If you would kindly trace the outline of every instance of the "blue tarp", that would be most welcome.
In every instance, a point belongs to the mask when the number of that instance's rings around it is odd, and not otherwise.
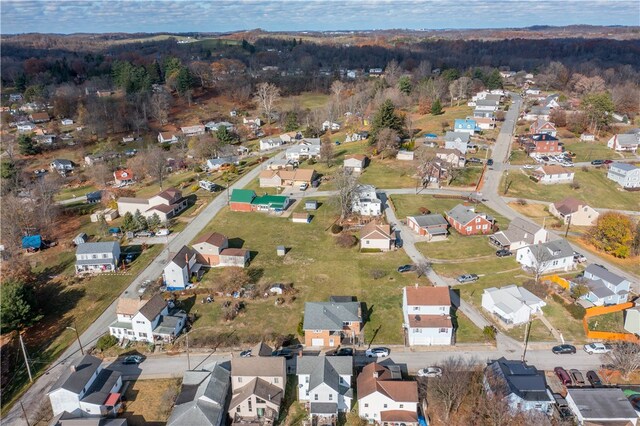
[[[110,228],[109,231],[110,234],[115,234],[120,233],[120,228],[116,227],[112,227],[114,228]]]
[[[32,236],[26,236],[22,238],[22,248],[25,249],[40,249],[42,245],[42,239],[40,235],[34,235]]]
[[[427,133],[429,134],[425,134],[425,138],[432,139],[438,138],[437,137],[437,135],[432,133]]]

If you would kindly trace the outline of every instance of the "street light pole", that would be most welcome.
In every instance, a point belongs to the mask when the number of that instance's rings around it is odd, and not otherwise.
[[[30,367],[28,360],[26,349],[22,338],[22,333],[19,333],[19,340],[24,358],[25,363],[30,381],[32,384],[33,380],[33,379]]]
[[[77,339],[80,349],[82,355],[84,355],[84,352],[83,347],[81,343],[79,334],[78,332],[76,323],[74,321],[74,326],[76,327],[65,327],[68,329],[74,330],[76,334]]]

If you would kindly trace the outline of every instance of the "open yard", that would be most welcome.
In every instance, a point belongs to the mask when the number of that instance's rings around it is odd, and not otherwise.
[[[553,336],[549,330],[540,319],[534,319],[531,323],[529,334],[529,341],[544,342],[553,342],[554,340]],[[527,325],[524,324],[519,326],[515,326],[507,330],[506,334],[518,341],[524,342]]]
[[[181,379],[160,379],[158,380],[139,380],[131,382],[124,396],[126,399],[125,410],[121,417],[126,418],[128,425],[134,426],[155,425],[164,425],[169,417],[180,389]]]
[[[508,176],[503,176],[500,191],[504,188],[504,180],[508,178],[511,182],[507,196],[517,198],[522,198],[554,202],[558,201],[570,196],[586,202],[593,207],[627,210],[637,210],[640,203],[640,198],[638,193],[623,191],[614,182],[607,179],[605,169],[590,168],[586,171],[576,168],[574,181],[581,186],[577,189],[572,189],[570,184],[557,184],[547,185],[535,183],[524,173],[520,171],[510,173]]]
[[[572,242],[580,246],[581,248],[599,256],[622,269],[632,273],[636,275],[640,275],[640,258],[639,256],[623,259],[615,257],[597,250],[591,245],[587,243],[580,237],[569,235],[568,239]]]
[[[452,260],[456,259],[462,262],[466,262],[473,258],[484,257],[488,257],[488,261],[501,261],[495,256],[496,248],[490,245],[488,241],[488,236],[463,236],[453,230],[446,241],[436,242],[427,242],[417,243],[416,246],[426,257],[436,260]]]
[[[412,114],[413,122],[413,127],[420,130],[420,134],[429,133],[434,133],[440,135],[444,134],[443,129],[453,129],[454,120],[457,118],[465,118],[468,116],[473,115],[473,108],[466,105],[463,105],[450,107],[446,105],[443,106],[444,113],[440,115],[425,114],[425,115]]]
[[[595,331],[600,331],[615,332],[626,333],[626,330],[624,328],[624,315],[622,311],[617,311],[619,312],[614,312],[589,318],[588,323],[589,329]]]
[[[586,338],[585,335],[582,320],[579,320],[570,315],[568,311],[559,303],[551,297],[544,298],[544,300],[548,305],[542,308],[544,315],[549,321],[562,335],[565,340],[569,342],[580,343],[584,342]]]
[[[602,142],[582,142],[577,138],[572,138],[570,139],[561,139],[565,144],[565,150],[570,151],[576,154],[573,160],[575,162],[585,162],[597,159],[601,159],[603,160],[610,159],[614,160],[624,158],[624,156],[607,147],[606,140]]]

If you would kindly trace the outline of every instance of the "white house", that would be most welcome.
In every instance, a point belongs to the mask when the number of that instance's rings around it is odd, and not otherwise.
[[[122,386],[122,374],[107,368],[102,368],[102,359],[89,355],[85,355],[78,359],[75,359],[49,391],[48,394],[54,417],[66,412],[75,417],[95,417],[116,416],[121,406],[120,390]]]
[[[367,160],[368,160],[367,156],[360,154],[356,154],[352,155],[348,155],[344,157],[344,162],[343,166],[345,169],[349,169],[356,173],[361,173],[366,166]]]
[[[454,167],[464,167],[466,163],[466,155],[457,149],[438,148],[440,149],[436,149],[435,154],[436,158],[443,160]]]
[[[76,274],[91,273],[115,272],[120,262],[120,244],[115,240],[110,242],[92,242],[79,245],[76,249],[76,259],[75,266]]]
[[[475,109],[479,111],[483,111],[494,112],[498,110],[499,101],[495,101],[490,99],[484,98],[486,99],[477,100],[476,102]]]
[[[567,198],[549,205],[549,213],[562,220],[564,224],[570,223],[576,226],[594,226],[599,216],[599,212],[584,202],[568,196]]]
[[[580,136],[580,141],[585,142],[593,142],[597,139],[595,139],[595,135],[591,133],[582,133]]]
[[[573,182],[575,172],[572,170],[566,167],[558,165],[549,165],[547,166],[542,166],[536,169],[532,174],[533,178],[538,182],[544,184],[560,184]]]
[[[304,356],[297,359],[298,393],[298,401],[308,403],[311,420],[329,420],[340,412],[346,412],[350,411],[354,395],[351,386],[353,370],[353,360],[351,356],[336,356],[332,357],[322,356]]]
[[[18,132],[21,133],[29,133],[34,131],[37,127],[34,123],[28,122],[19,122],[21,123],[17,123],[16,127]]]
[[[61,124],[65,126],[70,125],[72,125],[74,123],[73,120],[66,118],[65,118],[61,120]]]
[[[624,188],[636,188],[640,187],[640,167],[627,163],[614,162],[609,165],[609,169],[607,173],[607,178],[619,184]]]
[[[575,388],[569,388],[566,397],[567,404],[576,417],[577,422],[579,426],[588,425],[625,425],[636,426],[639,422],[638,414],[634,409],[632,405],[622,389],[614,387],[600,387],[596,388],[584,387],[577,387]]]
[[[286,361],[284,357],[271,357],[271,351],[268,352],[269,356],[260,356],[259,352],[252,349],[251,357],[235,357],[231,359],[231,385],[233,393],[228,412],[231,419],[236,424],[243,421],[250,422],[257,417],[259,421],[273,421],[277,419],[281,404],[284,399],[287,378]]]
[[[415,157],[415,155],[414,151],[403,150],[399,150],[396,155],[396,159],[402,161],[413,161]]]
[[[445,135],[445,149],[456,149],[462,153],[462,154],[466,154],[468,144],[470,139],[470,134],[465,132],[455,132],[447,131]]]
[[[372,423],[388,425],[400,425],[413,426],[418,424],[417,410],[418,406],[418,398],[417,381],[403,381],[400,366],[396,365],[382,365],[374,362],[366,365],[358,376],[357,380],[358,402],[358,413],[360,417]]]
[[[205,166],[208,171],[215,171],[219,170],[224,166],[232,165],[233,164],[238,165],[239,161],[238,157],[234,156],[227,156],[225,157],[208,159]]]
[[[279,147],[284,143],[282,139],[278,137],[274,137],[276,138],[270,138],[260,139],[259,143],[259,147],[260,151],[264,151],[273,149]]]
[[[630,289],[630,281],[624,277],[618,275],[602,267],[595,264],[590,264],[585,270],[581,283],[587,286],[589,292],[582,297],[597,306],[621,304],[628,301]]]
[[[338,123],[327,121],[326,121],[322,123],[322,127],[323,131],[330,129],[333,131],[337,131],[340,130],[340,124]]]
[[[156,295],[147,301],[137,299],[125,298],[119,298],[116,309],[116,321],[109,325],[109,334],[121,340],[142,341],[152,343],[158,341],[169,342],[179,335],[186,323],[187,314],[166,302],[160,294]]]
[[[394,246],[395,240],[395,232],[392,231],[390,225],[380,225],[372,221],[363,227],[360,232],[360,249],[368,249],[384,251],[389,251]]]
[[[161,143],[175,143],[178,141],[178,137],[172,132],[160,132],[157,137],[158,142]]]
[[[403,326],[406,331],[409,346],[426,345],[451,345],[453,336],[453,325],[450,314],[451,299],[449,287],[403,287],[403,314],[404,322]]]
[[[119,215],[123,216],[127,213],[135,214],[138,211],[147,219],[157,214],[161,221],[164,222],[177,215],[188,206],[188,200],[182,197],[182,192],[174,188],[168,188],[148,199],[143,198],[121,197],[117,200],[118,210]]]
[[[537,225],[520,218],[516,217],[505,231],[500,231],[495,233],[489,237],[490,242],[500,248],[515,251],[525,246],[535,244],[546,242],[548,238],[548,234],[546,230]]]
[[[499,288],[492,287],[484,290],[482,297],[482,307],[506,324],[511,325],[519,325],[528,322],[533,314],[542,314],[542,307],[546,306],[546,303],[523,287],[512,285]]]
[[[516,259],[525,269],[533,269],[541,273],[546,273],[556,271],[568,271],[574,268],[574,254],[573,250],[566,240],[561,239],[524,247],[517,250]]]
[[[540,89],[535,87],[532,87],[525,90],[525,95],[540,95],[541,91]]]
[[[163,274],[163,281],[168,290],[178,290],[186,288],[189,284],[191,278],[199,274],[201,266],[196,259],[197,255],[196,251],[186,246],[183,246],[180,251],[178,251],[169,263],[165,266]]]
[[[318,159],[320,155],[321,142],[319,138],[304,138],[297,144],[287,149],[285,153],[285,157],[287,160],[298,161],[311,158]]]
[[[206,131],[207,130],[213,132],[217,132],[221,127],[225,127],[228,131],[232,131],[234,130],[234,126],[232,123],[224,121],[220,122],[216,122],[210,121],[212,122],[207,122],[204,126]]]
[[[640,134],[618,134],[611,137],[607,143],[608,147],[617,151],[637,152],[640,141]]]
[[[355,193],[352,202],[352,212],[364,216],[380,216],[382,213],[382,202],[377,196],[375,187],[371,185],[358,185],[355,190]]]
[[[192,125],[194,126],[189,126],[181,127],[182,134],[186,137],[190,137],[199,135],[203,135],[205,132],[205,126],[203,125]]]

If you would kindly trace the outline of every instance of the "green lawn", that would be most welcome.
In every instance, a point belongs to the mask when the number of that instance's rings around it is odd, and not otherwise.
[[[86,195],[86,194],[97,190],[97,187],[91,184],[87,185],[72,188],[66,187],[62,188],[54,197],[56,201],[60,201],[70,199],[77,197]]]
[[[570,184],[559,184],[547,185],[535,183],[520,171],[510,173],[508,177],[512,182],[507,195],[508,197],[532,199],[553,202],[558,201],[570,196],[586,202],[593,207],[629,210],[638,210],[640,199],[637,193],[624,191],[618,188],[615,183],[606,178],[606,170],[589,168],[587,172],[576,167],[574,182],[579,182],[580,188],[572,189]],[[504,186],[504,174],[500,186],[501,193]]]
[[[296,96],[289,96],[282,98],[278,105],[279,108],[283,111],[290,110],[295,104],[303,109],[309,109],[314,110],[325,106],[330,99],[330,95],[314,92],[306,92]]]
[[[417,181],[414,176],[416,172],[416,166],[413,161],[400,161],[393,159],[388,159],[382,160],[374,158],[360,176],[359,183],[373,185],[377,188],[387,189],[396,188],[416,188]]]
[[[514,165],[535,164],[537,163],[524,151],[518,149],[514,149],[511,153],[509,159],[510,164]]]
[[[624,328],[624,316],[622,311],[617,311],[619,312],[614,312],[589,318],[588,323],[590,330],[597,331],[617,332],[624,333],[627,331]]]
[[[547,327],[539,319],[535,319],[531,322],[531,326],[529,334],[529,341],[547,342],[555,341],[554,337]],[[522,325],[513,327],[506,331],[505,333],[509,336],[520,342],[524,342],[525,335],[527,324]]]
[[[455,335],[456,343],[464,344],[465,343],[485,343],[486,340],[481,329],[476,326],[473,322],[461,312],[457,311],[454,315],[454,320],[457,324]]]
[[[443,134],[443,122],[449,124],[445,127],[449,130],[453,129],[454,120],[458,118],[464,118],[473,114],[473,108],[466,105],[464,105],[449,107],[448,105],[444,105],[444,113],[436,116],[429,114],[416,117],[414,119],[413,127],[416,129],[420,129],[420,134],[428,133]]]
[[[566,151],[574,152],[576,155],[573,160],[575,162],[585,162],[597,159],[619,159],[622,157],[611,149],[607,147],[606,142],[594,142],[590,143],[586,142],[582,142],[577,138],[573,138],[571,139],[563,139]]]
[[[464,261],[469,258],[474,258],[484,256],[492,256],[490,262],[498,262],[501,260],[495,257],[496,248],[490,245],[488,241],[488,236],[462,236],[453,230],[446,241],[429,243],[429,242],[416,243],[416,246],[425,256],[434,259],[439,259],[448,260],[457,259]]]
[[[561,333],[566,341],[580,343],[584,341],[585,339],[584,329],[581,320],[578,320],[571,316],[563,306],[550,297],[545,299],[546,304],[548,305],[542,308],[544,315],[555,328]]]

